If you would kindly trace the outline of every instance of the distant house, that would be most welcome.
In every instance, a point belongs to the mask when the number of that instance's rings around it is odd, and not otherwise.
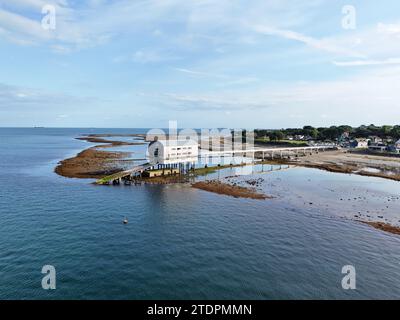
[[[400,139],[397,141],[396,141],[394,145],[397,150],[400,150]]]
[[[362,148],[368,148],[368,144],[369,140],[367,139],[355,139],[350,142],[350,147],[353,148],[361,149]]]
[[[388,149],[390,152],[399,153],[400,153],[400,140],[397,141],[393,144],[388,147]]]
[[[368,149],[375,152],[386,152],[388,149],[386,145],[381,143],[379,144],[372,144],[368,146]]]
[[[378,136],[370,136],[369,138],[371,142],[371,143],[375,144],[379,144],[383,143],[383,139]]]
[[[305,136],[303,135],[295,135],[294,138],[294,140],[305,140]]]
[[[345,132],[343,133],[342,133],[338,139],[338,143],[343,147],[349,147],[349,139],[350,135],[349,132]]]
[[[342,141],[347,140],[349,139],[350,133],[348,132],[343,132],[339,138],[339,140],[344,140]]]

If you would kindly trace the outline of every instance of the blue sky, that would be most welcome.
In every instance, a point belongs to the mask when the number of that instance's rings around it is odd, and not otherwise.
[[[276,128],[308,125],[323,126],[338,124],[400,124],[400,2],[395,0],[362,0],[356,1],[304,0],[129,0],[0,0],[0,126],[107,127],[166,127],[169,120],[177,120],[180,127],[219,127]],[[56,10],[56,29],[45,30],[41,24],[43,6],[52,4]],[[344,5],[352,5],[356,11],[356,29],[344,29],[341,22],[345,16],[342,11]]]

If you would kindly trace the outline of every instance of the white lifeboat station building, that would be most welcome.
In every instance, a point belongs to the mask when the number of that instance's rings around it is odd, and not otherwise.
[[[160,169],[168,169],[172,170],[176,169],[176,172],[169,172],[169,174],[177,173],[194,168],[195,164],[198,160],[199,150],[198,142],[192,139],[178,140],[170,139],[172,140],[153,140],[148,146],[148,154],[149,162]]]

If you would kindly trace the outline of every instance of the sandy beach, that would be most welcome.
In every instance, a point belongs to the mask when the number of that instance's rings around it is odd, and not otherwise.
[[[337,150],[317,153],[301,157],[294,160],[278,160],[279,163],[292,164],[301,166],[321,169],[333,172],[353,174],[368,176],[379,177],[393,180],[400,181],[400,157],[391,157],[380,155],[376,155],[359,152],[350,152],[346,150]]]

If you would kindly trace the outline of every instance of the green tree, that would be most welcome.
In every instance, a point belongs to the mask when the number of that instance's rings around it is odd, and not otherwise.
[[[317,138],[319,133],[317,129],[311,126],[305,126],[304,125],[302,134],[307,136],[311,136],[314,140],[315,139]]]
[[[390,135],[391,133],[392,128],[393,130],[393,126],[385,125],[383,125],[380,131],[381,131],[379,135],[382,138],[384,138]]]
[[[396,139],[400,139],[400,126],[398,125],[397,125],[393,127],[390,132],[390,136],[391,136]]]
[[[282,140],[285,136],[285,135],[281,130],[277,130],[270,133],[270,139],[274,141]]]

